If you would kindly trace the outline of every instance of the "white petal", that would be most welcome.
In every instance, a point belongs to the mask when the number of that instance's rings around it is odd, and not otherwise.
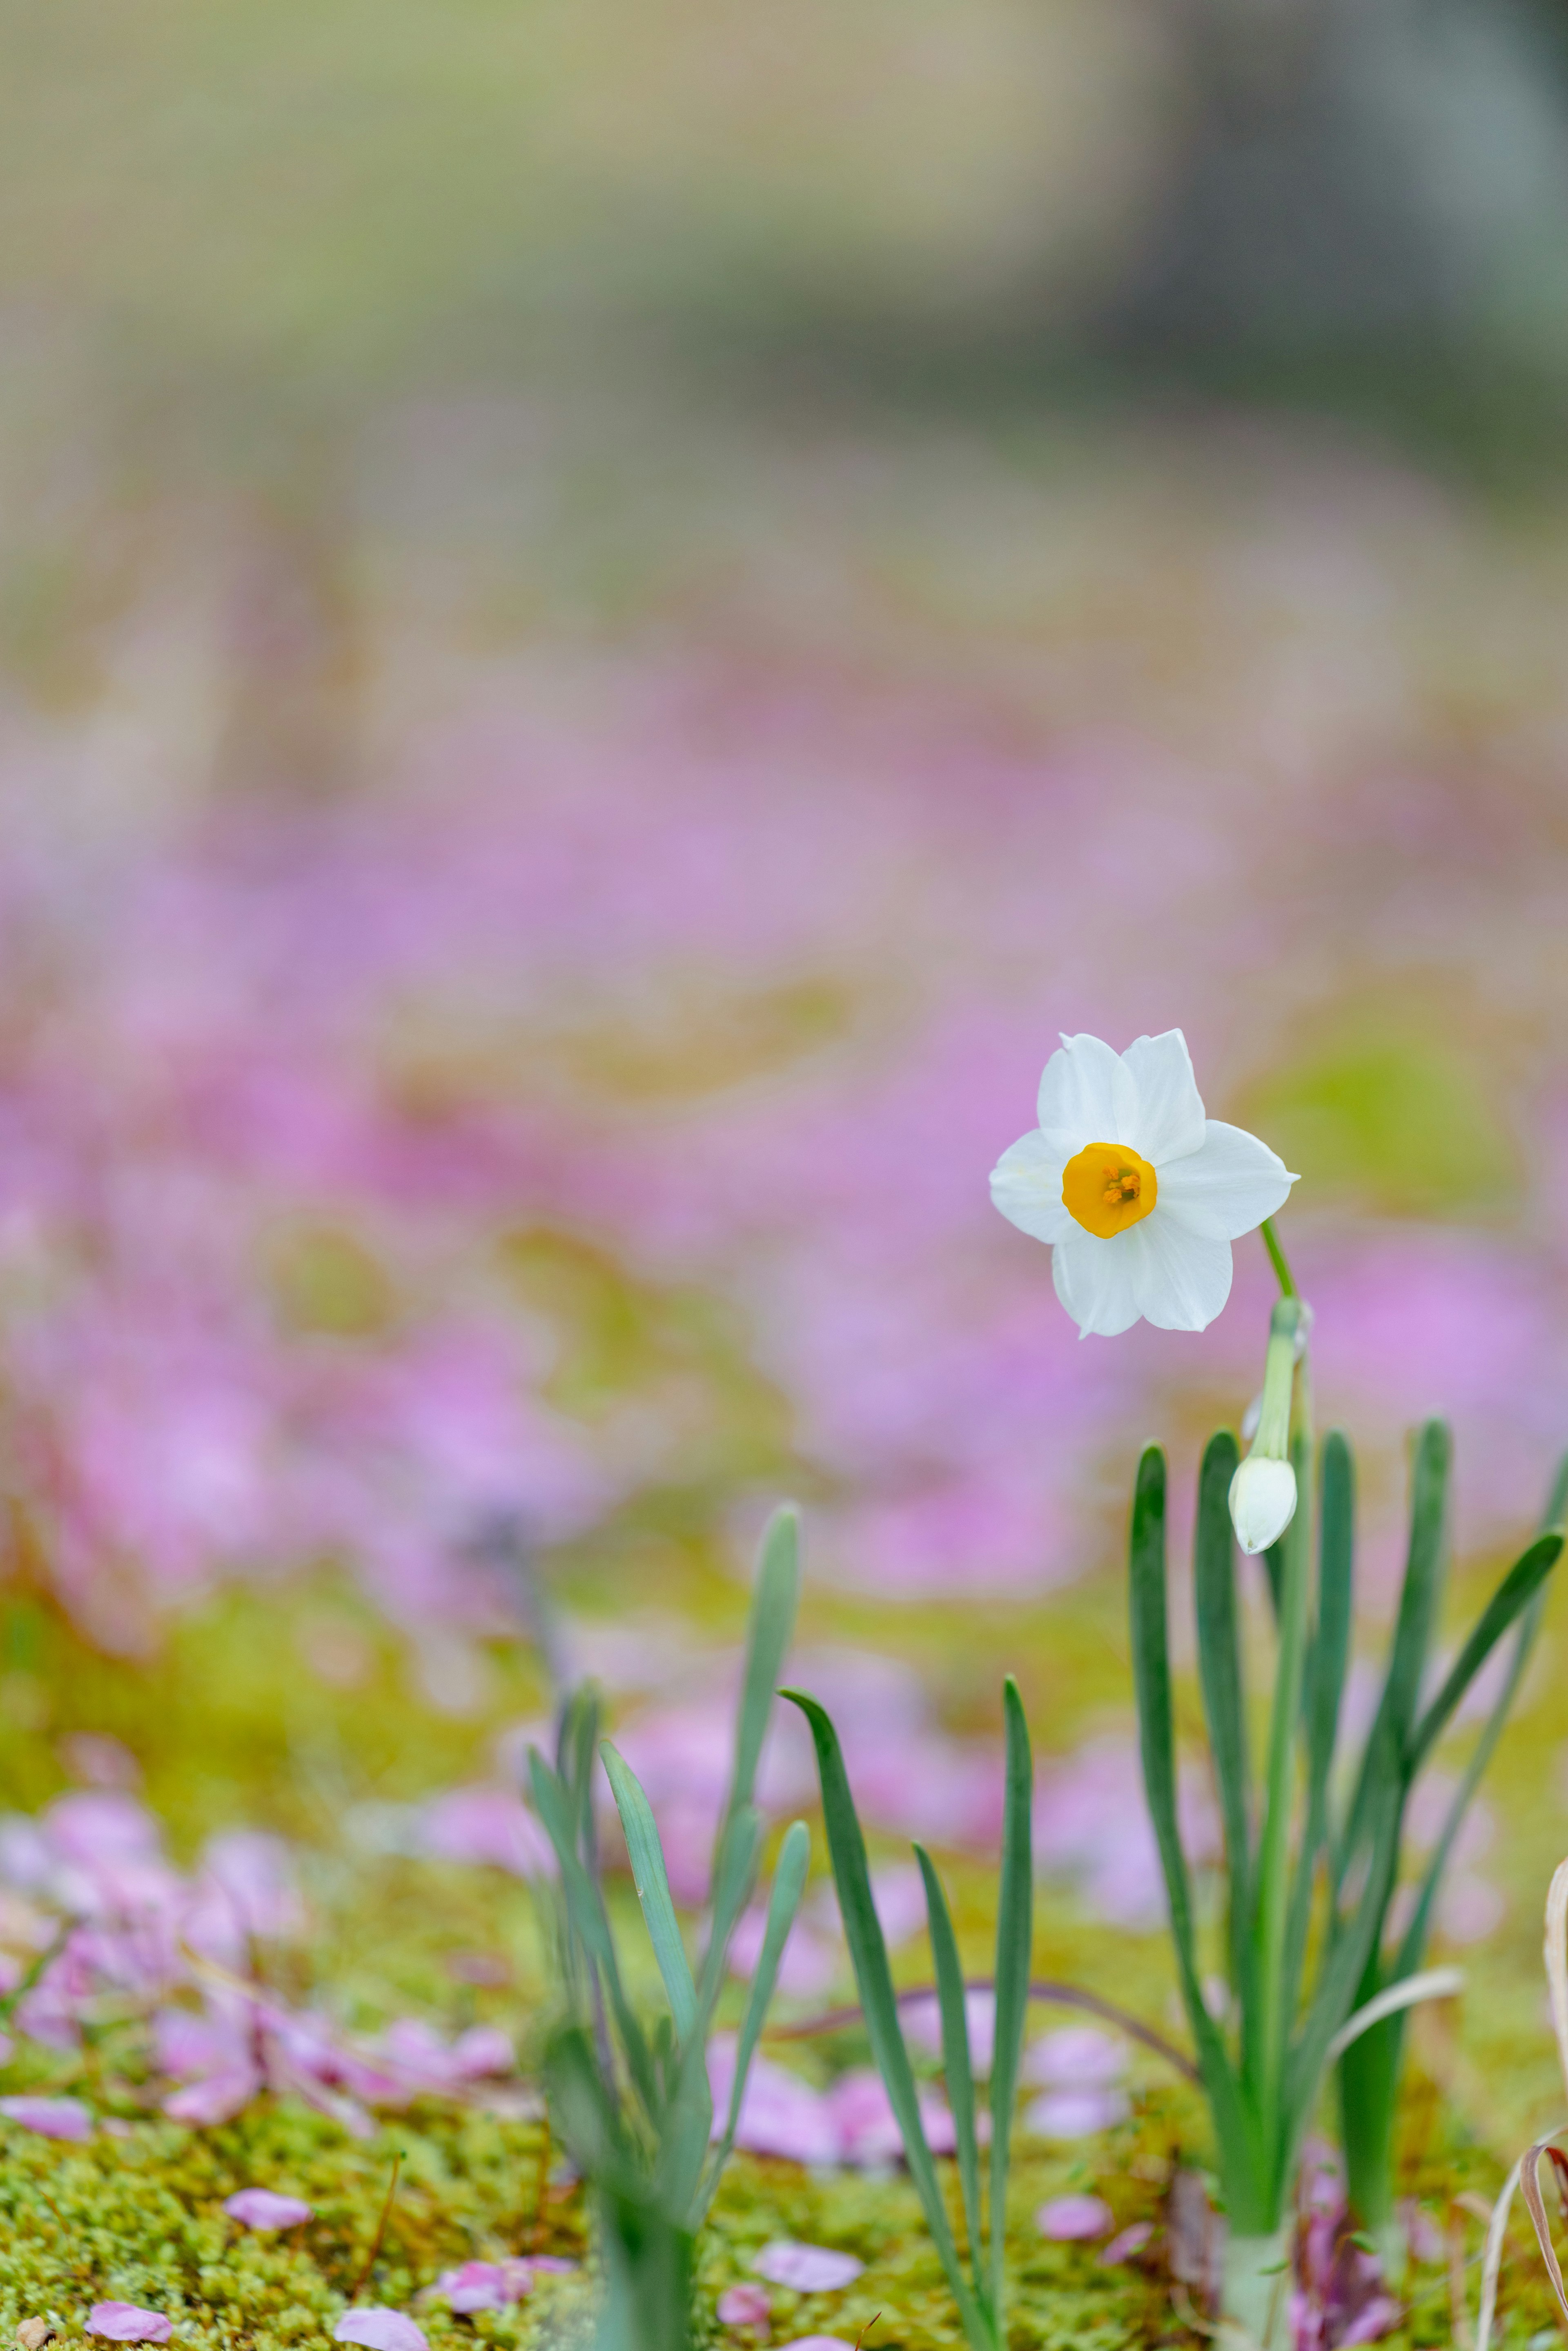
[[[1253,1454],[1241,1462],[1234,1475],[1228,1495],[1229,1510],[1241,1549],[1252,1556],[1270,1546],[1281,1535],[1294,1515],[1298,1499],[1296,1476],[1291,1463]]]
[[[1165,1165],[1155,1160],[1158,1186],[1156,1216],[1168,1216],[1193,1235],[1232,1240],[1250,1231],[1282,1207],[1296,1178],[1268,1146],[1241,1129],[1208,1120],[1204,1143],[1197,1152]]]
[[[1124,1141],[1158,1169],[1162,1164],[1198,1152],[1205,1139],[1205,1113],[1183,1032],[1177,1028],[1155,1037],[1139,1037],[1121,1058],[1134,1080],[1139,1096],[1134,1126],[1125,1135],[1105,1139]]]
[[[1132,1073],[1109,1045],[1087,1034],[1063,1038],[1061,1049],[1052,1055],[1041,1077],[1039,1099],[1040,1126],[1061,1167],[1091,1142],[1129,1142],[1128,1130],[1137,1113],[1137,1087]]]
[[[1128,1249],[1135,1259],[1133,1280],[1140,1313],[1158,1329],[1201,1331],[1221,1312],[1230,1291],[1232,1272],[1229,1241],[1197,1235],[1165,1215],[1163,1196],[1154,1213],[1105,1247]]]
[[[1053,1248],[1052,1280],[1061,1304],[1079,1325],[1081,1335],[1118,1335],[1139,1319],[1140,1311],[1134,1275],[1134,1260],[1127,1245],[1134,1236],[1129,1232],[1105,1241],[1077,1228]]]
[[[991,1200],[1001,1214],[1020,1229],[1041,1241],[1058,1243],[1074,1229],[1073,1221],[1061,1198],[1063,1162],[1053,1154],[1043,1134],[1037,1129],[1019,1139],[1003,1154],[990,1177]]]

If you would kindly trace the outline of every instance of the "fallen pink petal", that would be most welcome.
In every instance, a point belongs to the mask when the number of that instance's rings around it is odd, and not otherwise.
[[[46,2137],[82,2144],[91,2138],[96,2126],[90,2111],[78,2100],[68,2098],[21,2095],[0,2097],[0,2116],[17,2126]]]
[[[427,2337],[416,2323],[403,2313],[382,2306],[372,2305],[350,2308],[339,2318],[333,2329],[333,2340],[363,2346],[365,2351],[429,2351]]]
[[[1040,2232],[1050,2240],[1062,2241],[1088,2240],[1107,2235],[1113,2228],[1113,2215],[1107,2203],[1092,2194],[1067,2194],[1047,2201],[1039,2208],[1034,2218]]]
[[[730,2287],[719,2295],[716,2304],[716,2315],[722,2325],[739,2327],[765,2327],[769,2321],[772,2308],[771,2298],[762,2286],[742,2283]]]
[[[841,2291],[862,2274],[864,2264],[852,2254],[820,2246],[789,2241],[776,2241],[764,2247],[754,2258],[751,2265],[758,2274],[774,2283],[806,2294]]]
[[[1155,2232],[1155,2224],[1150,2221],[1139,2221],[1132,2224],[1119,2231],[1103,2247],[1098,2258],[1103,2266],[1115,2266],[1131,2260],[1152,2241]]]
[[[300,2226],[313,2218],[313,2207],[300,2199],[260,2187],[252,2187],[231,2195],[223,2205],[226,2214],[242,2225],[256,2231],[276,2231]]]
[[[117,2343],[167,2343],[172,2332],[172,2322],[167,2315],[120,2301],[108,2301],[92,2304],[85,2325],[88,2333]]]

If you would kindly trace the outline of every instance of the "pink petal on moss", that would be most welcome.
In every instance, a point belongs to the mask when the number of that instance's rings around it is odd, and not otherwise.
[[[262,2087],[261,2076],[256,2069],[248,2065],[223,2070],[186,2085],[170,2094],[162,2103],[162,2111],[168,2117],[195,2126],[214,2126],[228,2121],[243,2110]]]
[[[1154,2234],[1154,2224],[1149,2221],[1140,2221],[1130,2225],[1120,2231],[1103,2247],[1098,2258],[1102,2265],[1113,2266],[1128,2261],[1149,2243]]]
[[[771,2314],[771,2299],[763,2287],[749,2283],[740,2283],[727,2289],[718,2297],[716,2314],[721,2324],[732,2326],[765,2326]]]
[[[1051,2199],[1037,2210],[1036,2221],[1043,2236],[1057,2241],[1084,2240],[1106,2235],[1113,2225],[1111,2210],[1102,2199],[1089,2194],[1074,2194]]]
[[[764,2247],[752,2262],[753,2270],[772,2283],[803,2294],[841,2291],[861,2274],[864,2264],[852,2254],[823,2247],[788,2241],[777,2241]]]
[[[500,2311],[528,2289],[531,2280],[512,2280],[507,2273],[508,2265],[475,2260],[442,2273],[436,2285],[455,2314],[469,2315],[482,2310]]]
[[[266,2231],[282,2230],[298,2226],[313,2218],[313,2208],[302,2199],[260,2187],[252,2187],[236,2192],[226,2199],[223,2208],[227,2215],[249,2229]]]
[[[422,2329],[404,2314],[383,2306],[363,2306],[346,2310],[333,2329],[333,2340],[366,2346],[366,2351],[429,2351],[428,2341]]]
[[[120,2301],[109,2301],[93,2304],[87,2322],[86,2332],[117,2342],[165,2343],[172,2333],[172,2321],[166,2315]]]
[[[95,2123],[88,2108],[76,2099],[23,2095],[0,2097],[0,2116],[39,2135],[60,2140],[85,2142],[92,2137]]]

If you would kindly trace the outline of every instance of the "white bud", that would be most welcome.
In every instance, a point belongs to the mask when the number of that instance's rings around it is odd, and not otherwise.
[[[1230,1513],[1240,1547],[1248,1555],[1260,1552],[1277,1541],[1293,1517],[1297,1504],[1297,1483],[1293,1467],[1287,1461],[1254,1453],[1240,1464],[1232,1479],[1228,1498]]]

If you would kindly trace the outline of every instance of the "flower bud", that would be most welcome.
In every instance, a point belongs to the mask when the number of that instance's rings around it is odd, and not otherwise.
[[[1237,1537],[1243,1552],[1250,1555],[1262,1552],[1277,1541],[1291,1520],[1298,1504],[1296,1472],[1289,1461],[1254,1453],[1239,1464],[1229,1487],[1228,1505]]]

